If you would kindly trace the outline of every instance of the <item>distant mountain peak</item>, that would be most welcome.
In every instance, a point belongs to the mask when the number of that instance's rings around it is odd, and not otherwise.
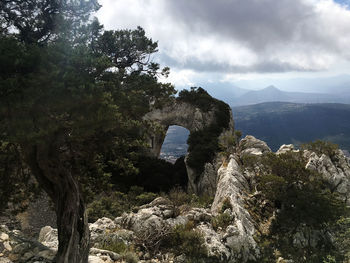
[[[265,88],[261,90],[270,90],[281,91],[273,85],[269,85],[271,86],[268,86]]]

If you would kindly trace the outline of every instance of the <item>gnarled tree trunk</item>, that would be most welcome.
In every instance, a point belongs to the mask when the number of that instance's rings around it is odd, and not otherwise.
[[[59,247],[56,256],[56,263],[87,263],[89,251],[89,231],[84,202],[77,179],[74,175],[72,166],[69,155],[64,149],[48,144],[38,145],[25,148],[24,152],[29,166],[41,186],[47,193],[54,203],[57,217],[57,223]]]

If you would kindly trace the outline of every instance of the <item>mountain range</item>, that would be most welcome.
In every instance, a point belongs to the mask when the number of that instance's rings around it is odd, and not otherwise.
[[[343,94],[333,93],[335,94],[327,93],[293,92],[283,91],[279,89],[274,86],[269,86],[265,88],[260,90],[249,90],[239,89],[238,95],[234,96],[226,96],[224,100],[231,106],[238,106],[249,105],[267,102],[274,102],[278,101],[282,102],[305,103],[350,103],[350,93],[341,93]],[[228,91],[228,95],[233,92]],[[233,88],[234,91],[237,88]]]
[[[280,102],[271,102],[253,105],[237,107],[232,108],[235,124],[235,128],[242,131],[243,135],[252,135],[267,142],[274,151],[278,149],[280,145],[292,143],[297,145],[307,142],[319,139],[333,142],[337,144],[343,149],[350,150],[350,105],[346,104],[321,103],[315,104],[303,104]]]

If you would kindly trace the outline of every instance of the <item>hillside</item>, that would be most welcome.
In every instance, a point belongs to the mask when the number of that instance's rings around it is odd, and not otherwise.
[[[278,101],[300,103],[348,103],[350,100],[349,94],[344,94],[341,96],[337,94],[316,93],[294,92],[289,92],[283,91],[279,89],[274,86],[269,86],[265,88],[260,90],[255,90],[249,91],[241,95],[242,96],[231,97],[232,99],[228,102],[233,106],[239,106],[255,104],[267,102],[274,102]]]
[[[247,106],[235,107],[232,108],[236,129],[241,130],[243,135],[250,134],[267,142],[273,150],[277,150],[280,145],[289,143],[298,144],[319,139],[331,141],[340,145],[341,148],[348,150],[350,149],[350,105],[344,104],[302,104],[278,102],[271,102]]]

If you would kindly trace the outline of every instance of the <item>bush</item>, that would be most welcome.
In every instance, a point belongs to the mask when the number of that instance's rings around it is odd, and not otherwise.
[[[222,213],[226,211],[225,210],[229,209],[233,210],[231,209],[233,208],[231,203],[229,197],[226,197],[223,202],[222,204],[221,211]]]
[[[198,196],[194,194],[189,194],[182,189],[182,188],[178,186],[171,189],[166,197],[176,206],[178,207],[184,205],[186,205],[194,207],[200,207],[207,208],[212,204],[213,200],[214,197],[206,195],[202,195]]]
[[[170,190],[168,196],[169,200],[176,206],[180,206],[186,204],[190,204],[192,198],[191,195],[187,194],[182,188],[178,186],[179,187],[175,187]]]
[[[210,162],[218,151],[220,150],[218,137],[224,129],[229,128],[230,116],[230,107],[225,103],[211,97],[204,89],[200,88],[192,87],[190,91],[186,90],[181,91],[177,100],[189,103],[199,108],[203,111],[206,112],[210,110],[215,110],[215,115],[216,123],[213,123],[209,126],[199,131],[191,132],[187,142],[189,146],[188,150],[189,154],[186,163],[200,175],[203,171],[205,163]]]
[[[279,231],[283,229],[290,229],[301,224],[305,224],[311,227],[321,227],[323,224],[336,221],[341,215],[345,213],[345,205],[338,197],[336,193],[333,193],[328,189],[327,184],[319,173],[305,169],[305,161],[300,153],[287,153],[279,155],[270,153],[263,156],[262,160],[262,164],[265,168],[265,173],[258,178],[258,189],[262,192],[266,199],[270,200],[276,207],[281,209],[276,218],[273,226],[278,227]]]
[[[127,193],[117,192],[105,193],[99,196],[93,201],[87,205],[87,210],[89,222],[93,222],[102,217],[114,218],[121,215],[123,212],[127,212],[131,211],[135,207],[140,206],[148,203],[154,200],[158,195],[154,193],[148,192],[143,192],[143,187],[133,186]]]
[[[267,201],[275,210],[278,209],[271,223],[270,230],[268,235],[262,235],[261,242],[268,244],[263,248],[264,254],[265,262],[271,262],[266,259],[274,256],[270,252],[277,250],[287,257],[301,263],[321,263],[326,255],[332,255],[334,251],[331,245],[327,240],[323,240],[316,248],[307,247],[303,248],[297,248],[292,245],[294,234],[302,229],[309,229],[320,230],[334,224],[342,215],[346,214],[347,209],[343,201],[341,201],[337,194],[330,191],[327,184],[319,173],[305,169],[306,162],[301,153],[294,153],[291,152],[278,155],[271,153],[266,154],[259,158],[260,166],[260,174],[257,178],[257,188],[261,195],[262,200]]]
[[[203,235],[198,230],[194,230],[193,227],[194,226],[193,222],[189,222],[188,224],[184,225],[180,225],[176,226],[173,230],[167,237],[164,243],[164,246],[177,256],[183,254],[185,254],[187,258],[193,262],[194,258],[196,260],[207,257],[207,250],[204,244],[205,243]]]
[[[98,241],[98,245],[97,247],[101,249],[111,251],[119,254],[123,253],[128,250],[128,246],[121,240],[108,239],[105,239]]]
[[[135,263],[139,262],[139,258],[138,257],[134,252],[130,251],[127,252],[122,255],[123,260],[127,263]]]
[[[228,213],[222,213],[216,216],[217,217],[212,218],[211,224],[212,224],[214,230],[217,231],[219,227],[220,228],[225,231],[226,228],[233,222],[234,218],[233,216],[232,216]]]
[[[314,152],[318,155],[324,154],[330,157],[332,160],[333,161],[338,149],[339,149],[338,145],[326,141],[316,140],[315,142],[311,142],[304,144],[302,144],[300,148],[303,150],[309,150]]]

